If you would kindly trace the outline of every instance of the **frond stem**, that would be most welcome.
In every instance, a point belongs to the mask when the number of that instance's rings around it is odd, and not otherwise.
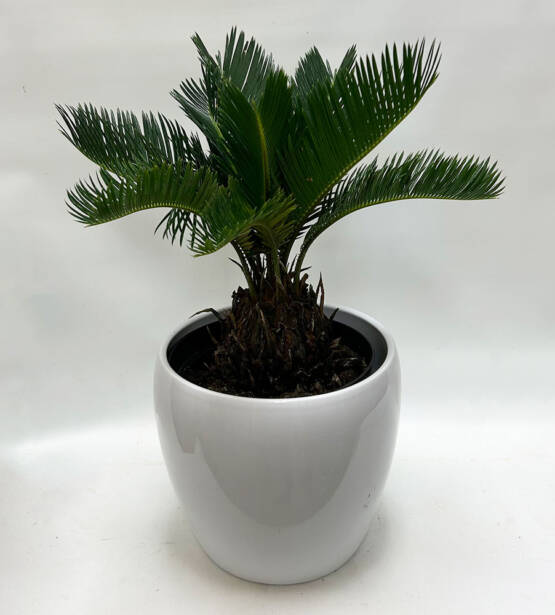
[[[250,268],[241,248],[236,241],[232,241],[231,244],[235,250],[239,258],[241,264],[241,268],[246,279],[249,288],[249,292],[252,298],[256,300],[257,299],[257,295],[253,279],[250,272]]]

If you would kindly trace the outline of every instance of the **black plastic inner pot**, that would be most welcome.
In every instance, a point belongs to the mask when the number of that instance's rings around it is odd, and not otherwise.
[[[378,370],[383,363],[387,355],[387,343],[382,334],[374,327],[367,322],[354,317],[350,314],[338,311],[332,322],[334,337],[341,337],[343,342],[364,357],[368,364],[364,371],[355,379],[348,383],[343,388],[350,386],[366,378]],[[207,330],[208,326],[216,322],[216,317],[210,314],[200,320],[194,328],[186,327],[177,333],[168,345],[167,354],[167,359],[170,366],[177,374],[181,373],[183,369],[197,365],[205,361],[214,347]]]

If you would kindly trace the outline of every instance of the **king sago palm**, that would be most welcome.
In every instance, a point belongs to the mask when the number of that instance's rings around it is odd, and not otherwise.
[[[472,156],[446,155],[436,149],[400,154],[359,164],[416,106],[438,77],[439,46],[422,41],[385,48],[380,57],[357,58],[356,47],[350,47],[335,71],[315,47],[309,50],[289,77],[253,39],[233,29],[227,37],[224,52],[211,55],[198,35],[192,36],[202,66],[200,79],[186,79],[171,94],[205,138],[189,133],[178,123],[159,114],[110,111],[87,104],[58,107],[62,132],[81,152],[100,167],[96,176],[80,182],[68,193],[69,211],[78,221],[90,227],[146,209],[167,208],[157,228],[173,242],[186,243],[196,256],[210,254],[230,244],[237,256],[233,259],[245,276],[246,287],[234,292],[231,310],[217,315],[221,324],[212,331],[213,347],[200,368],[186,376],[208,387],[229,393],[262,397],[297,396],[325,392],[346,385],[364,369],[366,361],[335,336],[331,319],[324,313],[322,280],[314,287],[309,284],[305,257],[313,242],[336,221],[362,208],[391,201],[426,198],[459,200],[492,199],[501,193],[503,180],[495,163]]]

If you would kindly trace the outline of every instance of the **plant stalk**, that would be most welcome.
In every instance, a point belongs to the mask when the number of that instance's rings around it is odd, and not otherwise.
[[[242,266],[242,270],[247,282],[249,290],[251,297],[255,300],[257,299],[257,295],[253,279],[250,273],[249,266],[241,248],[236,242],[231,242],[240,260]]]

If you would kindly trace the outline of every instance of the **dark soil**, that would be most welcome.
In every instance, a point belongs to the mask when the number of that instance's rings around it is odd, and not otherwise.
[[[301,397],[334,391],[351,383],[362,374],[371,358],[356,350],[340,337],[334,336],[333,315],[328,319],[323,310],[324,295],[321,280],[316,290],[303,279],[299,289],[291,285],[284,289],[277,289],[269,282],[255,301],[246,289],[240,288],[233,293],[231,311],[218,315],[218,321],[207,327],[210,338],[206,353],[195,363],[178,368],[178,373],[188,380],[205,388],[224,393],[248,397],[271,398]]]

